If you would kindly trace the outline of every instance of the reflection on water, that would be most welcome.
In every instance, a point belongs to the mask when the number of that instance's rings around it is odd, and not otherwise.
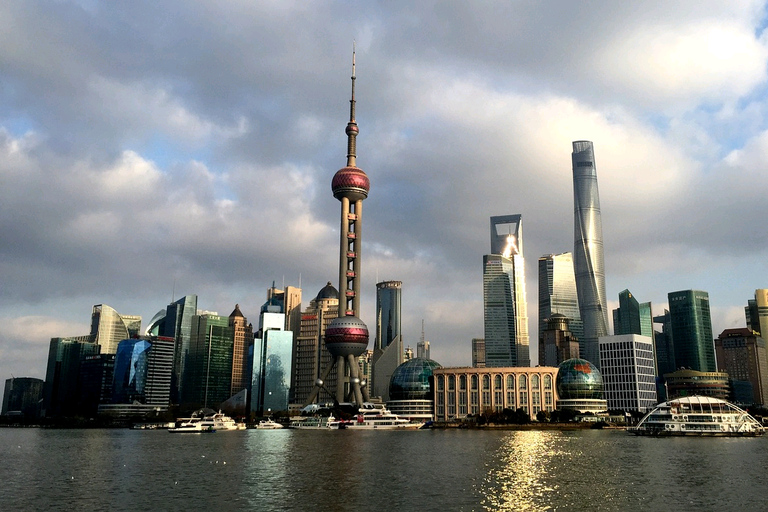
[[[481,503],[488,510],[546,510],[547,495],[556,489],[548,484],[549,473],[558,471],[554,466],[568,454],[558,446],[559,432],[541,431],[507,432],[494,458],[493,464],[484,482],[481,492],[484,497]]]
[[[732,439],[661,439],[629,436],[619,431],[512,431],[448,430],[400,432],[258,430],[207,435],[171,435],[161,431],[0,429],[0,509],[5,510],[174,510],[345,511],[414,510],[423,511],[538,510],[599,511],[684,510],[768,510],[765,476],[768,472],[768,438]]]

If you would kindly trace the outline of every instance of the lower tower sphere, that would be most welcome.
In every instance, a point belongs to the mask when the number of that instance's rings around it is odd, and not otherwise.
[[[334,356],[347,356],[351,354],[356,357],[360,356],[367,348],[369,340],[369,334],[367,326],[360,318],[351,315],[336,318],[328,325],[325,335],[325,342],[327,350]]]

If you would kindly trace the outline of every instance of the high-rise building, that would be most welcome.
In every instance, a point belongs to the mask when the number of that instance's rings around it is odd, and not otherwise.
[[[187,295],[178,300],[171,303],[165,309],[161,310],[152,318],[145,332],[146,336],[159,336],[173,338],[175,342],[171,392],[171,403],[179,404],[181,386],[183,382],[184,367],[189,351],[189,347],[192,334],[192,317],[197,314],[197,305],[198,299],[197,295]]]
[[[257,333],[257,337],[261,337],[261,333],[267,329],[262,323],[265,313],[281,314],[284,321],[283,330],[292,332],[293,338],[293,354],[296,355],[298,351],[298,338],[301,328],[301,311],[302,289],[297,287],[287,286],[282,289],[277,289],[273,281],[272,287],[267,290],[267,301],[262,305]],[[291,357],[292,365],[290,372],[290,382],[293,387],[295,384],[296,366],[297,357]],[[295,389],[288,391],[292,401],[295,396]]]
[[[755,292],[755,298],[748,300],[748,305],[745,309],[746,320],[748,328],[765,339],[768,337],[768,289],[757,289]]]
[[[619,293],[619,308],[613,310],[614,332],[615,335],[635,334],[640,334],[641,329],[640,310],[639,303],[629,290],[626,289]]]
[[[539,366],[550,366],[554,367],[558,366],[563,362],[570,359],[579,358],[579,347],[577,338],[573,335],[569,328],[569,323],[570,319],[564,315],[556,313],[546,319],[546,328],[542,334],[540,347],[539,362]]]
[[[44,381],[40,379],[27,377],[14,378],[6,379],[3,397],[1,416],[16,416],[24,418],[33,418],[38,416],[43,393]]]
[[[484,324],[487,367],[530,367],[528,326],[523,249],[522,224],[521,215],[491,216],[491,254],[483,257]]]
[[[685,291],[669,292],[668,297],[672,334],[674,342],[675,362],[677,366],[701,372],[716,372],[716,367],[710,309],[709,297],[707,292],[695,290],[683,290]]]
[[[44,415],[48,417],[65,416],[74,416],[78,410],[78,398],[80,394],[80,370],[82,361],[88,356],[99,354],[99,345],[92,342],[93,335],[75,337],[59,338],[52,338],[50,342],[48,360],[44,390]]]
[[[253,328],[252,324],[249,324],[246,318],[242,313],[237,303],[228,320],[229,327],[232,328],[234,337],[232,364],[232,377],[230,395],[234,395],[242,390],[247,388],[249,372],[247,366],[247,360],[249,351],[254,339]]]
[[[601,337],[599,341],[601,368],[601,373],[603,378],[604,394],[609,409],[643,411],[650,410],[657,402],[655,371],[653,352],[653,343],[651,338],[637,334],[624,334]]]
[[[768,353],[765,340],[757,335],[751,330],[747,328],[725,329],[715,340],[715,348],[718,370],[727,373],[731,380],[750,382],[753,394],[751,404],[765,404],[768,399]]]
[[[575,279],[572,253],[567,253],[546,255],[539,258],[539,303],[538,338],[540,346],[539,364],[544,364],[541,353],[543,349],[542,340],[543,333],[547,326],[547,319],[556,314],[562,315],[568,319],[569,330],[576,343],[583,337],[583,326],[580,314]],[[577,353],[574,357],[580,357]]]
[[[605,279],[601,215],[595,162],[592,141],[574,141],[573,145],[572,162],[574,189],[575,240],[573,256],[576,286],[583,329],[583,337],[580,341],[582,358],[587,360],[599,367],[599,338],[608,334],[607,302],[605,288]]]
[[[672,332],[671,315],[669,311],[665,309],[664,314],[652,318],[654,322],[662,325],[662,331],[654,331],[655,350],[657,366],[657,375],[662,376],[668,373],[674,372],[677,368],[675,360],[675,352]]]
[[[471,340],[472,354],[472,368],[482,368],[486,366],[485,361],[485,338],[474,338]]]
[[[340,231],[339,282],[339,317],[331,322],[325,333],[326,347],[334,358],[331,364],[327,366],[308,399],[310,403],[314,401],[321,390],[328,375],[336,368],[337,372],[335,399],[339,402],[346,401],[348,387],[351,400],[360,406],[368,397],[367,388],[362,387],[359,376],[357,359],[367,348],[369,336],[367,325],[358,317],[360,308],[362,201],[368,197],[370,182],[364,171],[356,166],[356,138],[359,132],[355,117],[355,53],[353,49],[352,64],[352,91],[350,103],[350,119],[346,127],[347,141],[347,165],[334,174],[331,185],[333,196],[341,202]]]
[[[234,340],[234,330],[229,325],[229,318],[209,313],[201,315],[194,315],[192,321],[192,337],[190,341],[190,348],[185,367],[185,380],[182,387],[182,402],[186,408],[196,409],[203,407],[218,408],[219,404],[228,399],[231,395],[232,364]]]
[[[113,308],[105,304],[93,305],[91,328],[91,336],[95,336],[95,341],[101,348],[101,353],[108,353],[112,354],[116,353],[118,343],[124,339],[135,337],[140,334],[142,316],[132,315],[121,315]]]
[[[289,407],[289,395],[291,387],[291,373],[293,354],[293,332],[284,330],[285,318],[284,313],[262,313],[273,318],[263,318],[261,324],[265,326],[254,341],[252,352],[254,357],[252,366],[250,410],[256,415],[269,415],[279,411],[287,411]]]
[[[376,335],[373,348],[371,395],[379,397],[386,401],[389,395],[389,383],[392,375],[396,368],[404,362],[404,357],[401,322],[402,286],[402,281],[385,281],[376,284]]]
[[[112,391],[112,403],[119,404],[138,403],[166,408],[169,406],[174,353],[174,339],[167,337],[151,337],[143,339],[127,339],[120,342],[114,360],[114,383]]]
[[[323,368],[327,367],[331,362],[331,355],[325,346],[325,334],[329,323],[338,317],[339,303],[339,294],[336,288],[329,281],[326,286],[321,289],[302,314],[299,334],[297,338],[297,348],[295,352],[295,371],[293,381],[294,393],[292,403],[303,404],[307,402],[315,386],[315,381],[321,377]],[[320,401],[328,401],[333,399],[331,395],[321,390],[319,397]],[[332,372],[324,379],[330,383],[335,383],[335,373]]]

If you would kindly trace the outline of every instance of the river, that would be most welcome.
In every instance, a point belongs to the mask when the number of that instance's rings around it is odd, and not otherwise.
[[[269,511],[477,511],[492,510],[635,511],[768,510],[768,438],[652,438],[631,436],[622,431],[487,431],[483,430],[383,431],[249,431],[172,435],[164,431],[19,429],[5,428],[0,429],[0,508],[5,511],[28,510],[180,510],[211,511],[246,510]]]

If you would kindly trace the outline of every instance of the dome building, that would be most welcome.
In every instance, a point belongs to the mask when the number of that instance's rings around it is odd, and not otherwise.
[[[556,389],[559,397],[558,404],[560,409],[570,409],[582,413],[603,414],[607,413],[607,402],[603,397],[603,380],[600,372],[595,365],[585,359],[573,358],[565,361],[558,366],[558,373],[556,379]]]
[[[413,421],[427,421],[432,420],[434,413],[434,389],[433,370],[442,366],[432,359],[416,357],[398,366],[394,371],[390,380],[389,389],[390,400],[387,401],[387,407],[390,411],[399,416],[407,418]]]

